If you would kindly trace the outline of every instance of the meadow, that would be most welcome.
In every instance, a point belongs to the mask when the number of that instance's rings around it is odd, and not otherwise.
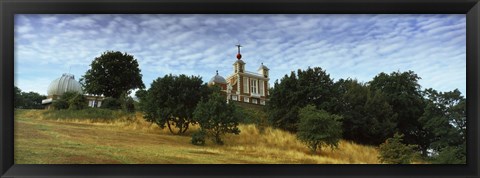
[[[254,125],[240,125],[241,134],[237,135],[228,135],[224,137],[225,145],[216,145],[209,140],[205,146],[195,146],[190,143],[191,139],[190,134],[199,128],[194,126],[189,129],[185,135],[181,136],[169,134],[168,129],[161,129],[156,125],[145,121],[139,112],[132,114],[112,113],[109,118],[93,118],[87,113],[78,113],[78,118],[62,118],[62,113],[43,110],[15,110],[14,138],[15,164],[379,164],[377,147],[359,145],[345,140],[340,141],[338,149],[334,150],[326,148],[313,155],[306,146],[296,139],[295,135],[281,130],[268,127],[261,130]]]

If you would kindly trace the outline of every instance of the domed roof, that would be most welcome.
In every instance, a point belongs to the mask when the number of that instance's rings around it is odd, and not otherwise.
[[[218,70],[216,74],[213,78],[212,76],[211,80],[207,83],[210,85],[212,85],[216,83],[223,84],[227,84],[226,80],[224,79],[226,78],[224,78],[218,74]]]
[[[74,79],[74,75],[68,74],[63,74],[61,77],[56,79],[52,81],[48,88],[47,94],[50,96],[53,95],[62,95],[66,92],[77,92],[83,94],[83,92],[80,83],[78,82]]]
[[[269,70],[269,68],[268,68],[264,65],[263,64],[262,62],[258,70],[265,69],[265,70]]]

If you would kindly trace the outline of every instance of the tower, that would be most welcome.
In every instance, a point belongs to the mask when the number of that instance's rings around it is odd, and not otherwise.
[[[245,70],[245,62],[244,62],[241,60],[242,56],[240,52],[240,48],[243,47],[239,44],[237,45],[236,45],[238,49],[238,51],[237,56],[236,54],[237,59],[233,65],[234,67],[234,73],[243,73]]]
[[[261,63],[260,68],[259,66],[258,73],[259,73],[265,77],[266,78],[270,77],[269,76],[269,68],[268,68]]]

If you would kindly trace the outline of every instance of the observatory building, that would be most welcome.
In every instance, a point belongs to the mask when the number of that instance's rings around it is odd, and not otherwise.
[[[50,109],[51,105],[54,101],[59,99],[66,92],[73,92],[77,93],[84,94],[80,83],[76,81],[74,75],[65,73],[61,77],[56,79],[51,82],[48,88],[47,93],[47,99],[42,100],[42,105],[44,105],[46,109]],[[104,97],[100,96],[86,95],[84,95],[86,98],[88,102],[88,106],[93,107],[100,107]]]
[[[211,86],[215,85],[220,87],[222,91],[226,93],[227,99],[233,101],[258,105],[264,105],[268,99],[269,94],[268,90],[269,86],[268,82],[269,80],[269,69],[262,63],[256,72],[246,71],[245,66],[246,63],[242,60],[242,56],[240,52],[241,45],[237,45],[238,49],[238,52],[236,56],[236,60],[233,64],[233,73],[226,78],[219,75],[217,71],[215,76],[211,78],[211,79],[207,85]]]

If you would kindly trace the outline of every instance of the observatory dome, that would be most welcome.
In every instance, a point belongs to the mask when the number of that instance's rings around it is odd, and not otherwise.
[[[80,83],[75,80],[74,75],[70,74],[63,74],[61,77],[56,79],[52,81],[48,88],[47,94],[50,96],[55,95],[62,95],[66,92],[77,92],[83,94],[83,92]]]
[[[212,76],[211,80],[207,83],[210,85],[217,84],[215,83],[222,84],[227,84],[226,80],[224,79],[226,78],[224,78],[218,74],[218,70],[216,74],[213,78]]]

